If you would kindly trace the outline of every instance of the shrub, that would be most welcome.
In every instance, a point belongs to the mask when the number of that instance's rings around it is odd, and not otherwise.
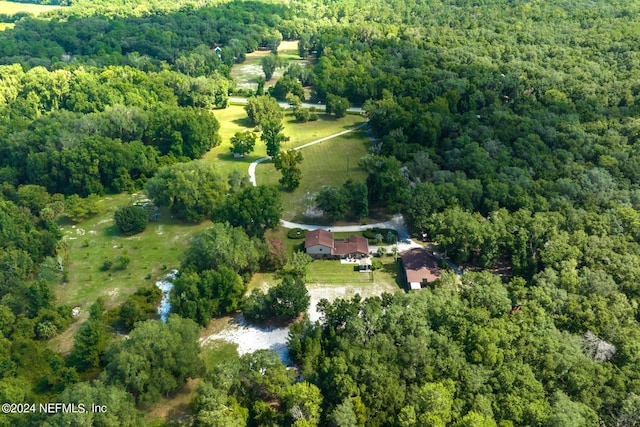
[[[124,235],[130,235],[136,234],[144,231],[148,223],[148,215],[146,211],[139,207],[135,206],[126,206],[118,209],[114,215],[114,220],[116,225]]]
[[[379,270],[383,268],[383,266],[382,261],[381,261],[378,259],[374,259],[372,260],[371,269],[374,270]]]
[[[117,315],[114,321],[115,325],[122,326],[128,331],[132,330],[136,322],[143,321],[153,318],[157,315],[157,308],[162,298],[162,292],[158,286],[150,285],[139,289],[133,294],[129,296],[117,311]]]
[[[377,240],[378,236],[382,236],[381,240],[390,240],[386,243],[393,243],[398,237],[397,231],[392,229],[371,228],[363,231],[363,236],[370,240]]]
[[[311,114],[308,109],[307,109],[300,107],[296,107],[293,112],[294,115],[299,122],[306,122],[310,120]]]
[[[389,243],[389,244],[394,243],[398,235],[390,231],[385,234],[384,242]]]
[[[375,240],[376,236],[376,234],[379,234],[375,228],[371,228],[373,229],[368,229],[363,231],[363,236],[368,239],[373,240]]]
[[[113,265],[113,261],[107,259],[107,260],[104,261],[102,267],[101,266],[101,271],[108,271]]]
[[[306,230],[299,228],[292,228],[294,229],[290,229],[287,233],[287,237],[290,239],[302,239],[306,237],[307,230]]]

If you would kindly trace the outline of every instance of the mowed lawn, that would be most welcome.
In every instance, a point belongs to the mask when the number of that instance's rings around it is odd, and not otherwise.
[[[266,146],[258,137],[254,152],[243,158],[234,158],[230,150],[231,146],[230,139],[236,132],[249,130],[253,130],[243,106],[231,105],[224,109],[213,110],[213,113],[220,123],[220,135],[222,140],[221,144],[208,152],[203,158],[216,162],[222,172],[230,173],[233,169],[237,169],[246,174],[250,163],[258,159],[266,156]],[[282,149],[290,149],[324,137],[332,135],[365,123],[365,119],[357,115],[348,115],[340,119],[320,113],[318,121],[302,123],[296,121],[291,112],[287,112],[283,121],[284,127],[283,133],[291,139],[282,145]]]
[[[65,266],[68,272],[68,281],[55,287],[58,302],[80,307],[84,310],[99,297],[105,297],[108,307],[117,305],[143,285],[153,284],[172,269],[179,267],[181,255],[189,244],[191,237],[211,224],[208,220],[200,225],[188,225],[172,219],[168,211],[161,210],[159,221],[150,223],[144,232],[134,236],[125,237],[118,232],[113,222],[113,213],[118,207],[126,205],[130,202],[131,196],[126,194],[108,196],[103,198],[104,213],[77,224],[68,224],[63,226],[64,239],[68,247],[68,260]],[[118,257],[125,253],[131,260],[126,269],[118,269]],[[100,271],[106,259],[113,262],[113,266],[107,271]]]
[[[393,257],[387,256],[378,258],[383,264],[383,268],[370,273],[365,273],[354,271],[355,264],[343,264],[338,260],[315,260],[309,265],[306,280],[307,285],[311,288],[315,285],[361,285],[383,286],[390,292],[402,289],[401,284],[401,279],[398,278],[398,269]]]
[[[306,284],[315,284],[319,283],[328,284],[353,284],[372,283],[373,275],[367,271],[367,273],[355,271],[356,264],[343,264],[338,260],[315,260],[309,265],[306,280]]]
[[[0,1],[0,14],[12,15],[17,13],[22,12],[30,13],[34,15],[38,15],[41,13],[51,11],[60,8],[61,6],[44,5],[24,3],[19,3],[4,1]]]
[[[314,208],[313,197],[324,185],[341,187],[348,178],[358,181],[365,181],[368,174],[358,166],[359,159],[368,152],[369,141],[365,131],[359,130],[301,149],[303,160],[301,164],[302,178],[299,187],[292,192],[283,192],[284,209],[283,218],[298,222],[310,220],[304,216],[308,208]],[[268,184],[277,185],[281,175],[275,168],[272,160],[259,164],[256,170],[256,180],[258,184]]]

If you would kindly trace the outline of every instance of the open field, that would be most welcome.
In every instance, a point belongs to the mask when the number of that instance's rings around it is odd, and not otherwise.
[[[30,13],[34,15],[38,15],[44,12],[52,11],[61,7],[61,6],[44,5],[24,3],[17,3],[5,1],[0,1],[0,14],[12,15],[17,13],[22,12]]]
[[[8,29],[12,29],[15,25],[14,23],[0,23],[0,31],[3,31]]]
[[[388,287],[390,292],[401,289],[401,284],[398,279],[398,274],[394,258],[390,256],[385,256],[377,259],[383,262],[383,268],[379,270],[374,271],[371,277],[368,273],[362,273],[354,270],[355,264],[343,264],[338,260],[314,260],[309,266],[306,281],[309,289],[313,289],[314,285],[322,284],[329,285],[333,284],[348,285],[372,285]]]
[[[307,274],[306,281],[309,285],[322,283],[329,284],[362,284],[373,283],[374,278],[372,273],[368,272],[357,272],[357,264],[343,264],[338,260],[315,260],[309,265],[309,269]]]
[[[235,159],[230,151],[230,139],[236,132],[255,129],[250,124],[244,106],[232,105],[224,109],[213,110],[213,113],[220,123],[220,132],[222,143],[208,152],[204,158],[212,161],[216,161],[223,173],[229,173],[235,168],[246,174],[250,163],[258,159],[266,156],[266,149],[264,143],[258,139],[254,152],[243,158]],[[291,138],[282,145],[282,149],[290,149],[307,143],[345,130],[364,123],[364,118],[357,115],[348,115],[340,119],[323,114],[319,114],[320,120],[313,122],[301,123],[296,121],[291,112],[287,112],[284,121],[284,134]]]
[[[69,224],[62,227],[64,239],[68,246],[68,261],[65,267],[68,271],[68,282],[55,287],[58,302],[82,307],[82,312],[99,297],[105,297],[108,306],[117,305],[141,286],[147,284],[152,284],[171,270],[179,266],[179,258],[193,235],[211,224],[207,221],[199,225],[184,224],[171,219],[168,211],[161,210],[160,221],[151,222],[143,233],[128,237],[121,236],[113,224],[113,214],[116,209],[129,203],[131,196],[126,194],[108,196],[103,199],[104,210],[101,214],[75,225]],[[125,270],[118,270],[117,257],[126,252],[131,261]],[[113,266],[107,271],[100,271],[105,260],[113,260]]]
[[[239,88],[256,90],[257,86],[257,76],[264,76],[261,64],[262,58],[271,52],[267,50],[258,50],[247,54],[244,62],[234,65],[231,70],[231,76],[237,83]],[[302,59],[298,56],[297,41],[282,41],[278,48],[278,55],[286,59],[288,64],[295,62],[302,65],[308,65],[309,59]],[[266,82],[265,89],[274,85],[283,74],[287,66],[276,69],[270,80]]]
[[[336,186],[342,186],[348,178],[361,181],[366,180],[366,172],[358,167],[358,160],[367,153],[369,145],[368,137],[364,131],[358,130],[301,150],[303,157],[303,161],[301,165],[302,177],[299,188],[290,193],[285,193],[283,198],[284,206],[283,219],[299,222],[314,220],[305,216],[305,212],[309,212],[313,205],[313,195],[325,185]],[[272,161],[268,161],[259,165],[256,169],[256,180],[258,184],[268,184],[277,185],[281,174],[276,170]]]

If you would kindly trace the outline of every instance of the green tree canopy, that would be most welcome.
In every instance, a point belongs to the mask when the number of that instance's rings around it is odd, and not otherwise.
[[[124,235],[132,235],[144,231],[148,223],[148,213],[142,208],[138,206],[125,206],[117,209],[114,215],[114,221],[116,225]]]
[[[327,94],[326,101],[326,110],[327,114],[333,113],[337,117],[343,117],[346,115],[347,111],[350,106],[349,100],[346,98],[338,96],[331,94]]]
[[[158,148],[162,155],[172,155],[177,158],[199,159],[210,149],[220,144],[221,140],[218,131],[220,126],[214,115],[209,111],[197,108],[162,107],[152,111],[148,127],[144,137],[144,142]]]
[[[186,383],[188,378],[195,378],[203,372],[203,361],[199,358],[200,346],[198,341],[199,329],[196,323],[189,319],[183,319],[173,314],[166,323],[155,321],[142,322],[131,332],[128,339],[116,342],[109,348],[106,358],[108,362],[106,367],[105,374],[108,383],[123,387],[134,396],[137,403],[144,405],[149,405],[159,400],[161,396],[171,392]]]
[[[215,270],[221,267],[227,267],[242,275],[249,275],[258,270],[259,263],[263,255],[261,242],[251,238],[240,227],[234,227],[227,223],[216,223],[210,228],[195,236],[189,248],[185,251],[181,267],[181,271],[192,269],[198,272],[205,270]]]
[[[228,195],[220,207],[213,214],[212,219],[222,222],[227,222],[236,227],[242,227],[249,236],[262,238],[267,230],[277,228],[282,214],[282,202],[280,193],[276,187],[272,186],[252,186],[243,188],[236,192]]]
[[[316,196],[315,200],[317,207],[323,211],[325,216],[333,221],[344,218],[345,215],[348,209],[347,198],[348,195],[339,188],[327,186],[324,186]]]
[[[242,132],[236,132],[230,141],[232,145],[230,149],[232,153],[236,153],[243,156],[252,152],[254,149],[257,138],[257,136],[254,132],[250,131],[246,131]]]
[[[276,69],[284,65],[285,61],[275,53],[271,53],[263,57],[261,61],[261,65],[267,81],[271,80],[272,76]]]
[[[274,159],[275,168],[281,172],[282,176],[279,181],[287,190],[292,191],[298,187],[302,178],[302,172],[300,168],[300,163],[302,163],[303,159],[302,153],[298,150],[291,149],[293,150],[280,151]]]
[[[158,206],[169,206],[171,210],[178,218],[191,222],[198,222],[210,215],[220,202],[227,189],[227,184],[215,166],[209,162],[200,161],[185,163],[180,163],[170,166],[160,168],[154,177],[147,182],[146,193]]]
[[[262,126],[265,122],[273,120],[280,123],[284,117],[284,112],[278,104],[276,99],[267,95],[257,96],[248,99],[244,108],[253,126]]]
[[[282,132],[284,127],[281,121],[272,120],[262,121],[262,133],[260,138],[266,145],[267,155],[273,158],[278,155],[282,142],[288,141],[289,137],[285,136]]]
[[[86,413],[81,414],[60,411],[53,415],[49,415],[43,425],[48,425],[54,427],[61,427],[71,425],[98,425],[108,427],[136,427],[143,423],[142,413],[136,408],[133,397],[123,389],[116,386],[108,385],[98,380],[91,383],[83,382],[72,385],[58,396],[59,401],[68,404],[84,404]],[[108,409],[104,412],[94,412],[91,408],[92,404],[103,406]]]
[[[239,308],[243,296],[246,289],[241,277],[234,271],[227,267],[222,266],[215,270],[205,270],[199,273],[193,272],[182,273],[175,281],[171,299],[172,303],[172,311],[186,318],[190,318],[202,326],[207,326],[212,317],[232,312]]]

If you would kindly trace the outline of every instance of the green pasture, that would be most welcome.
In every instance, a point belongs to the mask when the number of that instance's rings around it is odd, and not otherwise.
[[[64,224],[62,228],[68,248],[68,259],[67,263],[68,279],[66,283],[55,287],[59,302],[74,305],[90,304],[99,297],[104,297],[110,305],[117,305],[142,285],[152,283],[179,265],[179,258],[193,235],[209,225],[208,221],[199,225],[185,224],[171,218],[169,211],[162,208],[159,222],[151,222],[143,233],[128,237],[120,235],[113,223],[113,214],[116,209],[129,203],[132,196],[125,194],[107,196],[103,200],[103,213],[77,224]],[[303,167],[305,189],[318,188],[325,183],[341,185],[346,175],[346,164],[339,164],[344,158],[334,152],[340,144],[348,146],[352,160],[350,175],[357,179],[364,179],[364,173],[356,168],[357,159],[366,152],[366,135],[362,132],[354,132],[304,149],[305,160]],[[264,145],[258,141],[256,153],[241,159],[233,159],[229,149],[229,137],[238,130],[247,129],[246,114],[242,107],[233,106],[215,113],[221,123],[222,144],[207,154],[206,159],[216,159],[223,173],[227,173],[236,167],[246,174],[250,162],[265,155]],[[333,134],[363,122],[359,116],[348,116],[339,120],[328,118],[306,124],[296,123],[287,115],[285,132],[293,136],[286,148],[297,146],[318,138]],[[279,176],[270,163],[258,166],[259,182],[277,183]],[[125,253],[132,260],[126,269],[118,269],[117,258]],[[296,202],[288,200],[304,192],[284,193],[285,206],[294,206]],[[100,271],[106,259],[112,261],[114,265],[106,271]]]
[[[104,210],[101,214],[77,224],[67,224],[61,227],[67,247],[67,263],[68,279],[66,283],[56,286],[56,294],[59,302],[86,307],[100,297],[104,297],[109,306],[117,305],[143,285],[152,283],[179,266],[180,257],[194,234],[211,224],[207,221],[199,225],[184,224],[172,219],[168,210],[161,209],[159,222],[150,222],[145,231],[137,235],[127,237],[120,235],[113,222],[113,214],[116,209],[129,203],[132,196],[125,194],[106,196],[102,202]],[[130,264],[124,269],[119,269],[117,258],[124,253],[130,258]],[[114,264],[108,271],[100,270],[106,260],[111,260]]]
[[[24,3],[17,3],[5,1],[0,1],[0,14],[4,14],[11,15],[21,12],[30,13],[34,15],[38,15],[44,12],[52,11],[61,7],[61,6],[44,5]]]
[[[15,24],[13,23],[0,23],[0,31],[4,31],[5,30],[14,28]]]
[[[208,152],[203,158],[216,162],[222,172],[228,173],[237,168],[243,173],[247,173],[249,164],[258,159],[266,156],[266,149],[264,143],[258,139],[254,152],[243,158],[234,158],[230,150],[231,145],[230,139],[236,132],[255,129],[250,124],[244,106],[232,105],[224,109],[213,110],[213,113],[220,123],[220,135],[222,139],[222,143]],[[359,125],[365,122],[363,117],[356,115],[348,115],[340,119],[324,114],[319,114],[320,120],[313,122],[299,123],[291,112],[287,112],[284,121],[284,133],[291,139],[282,145],[282,149],[290,149],[324,137],[332,135]]]
[[[297,222],[310,220],[304,214],[308,207],[313,206],[313,195],[319,191],[324,185],[337,186],[342,186],[348,178],[361,181],[366,180],[366,172],[357,166],[359,159],[366,154],[369,146],[369,141],[365,132],[358,130],[302,149],[303,161],[301,165],[302,177],[299,187],[292,192],[283,193],[284,210],[283,217]],[[258,184],[270,184],[277,185],[281,175],[275,168],[271,160],[258,165],[256,169],[256,180]]]

